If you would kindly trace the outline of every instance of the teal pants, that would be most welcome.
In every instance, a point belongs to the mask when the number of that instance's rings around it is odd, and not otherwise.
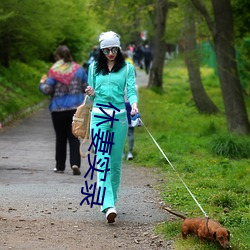
[[[104,114],[92,112],[91,119],[91,134],[96,135],[100,129],[99,135],[102,135],[102,131],[106,135],[107,131],[110,133],[114,132],[113,136],[113,143],[110,155],[108,152],[104,153],[102,151],[104,150],[99,150],[100,146],[101,145],[97,146],[96,156],[96,162],[101,159],[101,162],[97,166],[97,168],[103,170],[107,167],[110,169],[108,172],[97,172],[97,184],[98,188],[101,187],[100,196],[100,200],[102,200],[103,192],[105,186],[106,189],[103,204],[101,207],[101,211],[104,212],[107,208],[111,207],[115,207],[116,202],[118,198],[118,192],[120,184],[122,165],[122,161],[123,151],[127,135],[128,127],[127,115],[125,110],[125,112],[116,113],[114,118],[119,120],[113,122],[113,126],[112,129],[110,120],[99,125],[97,124],[105,120],[101,118],[95,117],[95,115],[101,116],[105,116]],[[107,158],[109,158],[108,163],[101,166],[99,166],[103,163],[107,163]]]

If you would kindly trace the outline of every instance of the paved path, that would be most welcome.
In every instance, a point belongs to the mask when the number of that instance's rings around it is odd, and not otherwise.
[[[160,181],[156,170],[135,167],[125,164],[123,168],[123,176],[119,201],[117,207],[118,211],[117,226],[114,230],[107,227],[105,217],[99,212],[98,205],[91,208],[86,204],[82,206],[79,205],[83,197],[80,191],[85,180],[84,174],[88,169],[87,159],[82,160],[81,170],[83,174],[79,176],[73,176],[68,163],[65,174],[57,174],[52,171],[55,165],[54,156],[54,133],[49,112],[47,107],[39,110],[34,114],[11,127],[0,129],[0,232],[0,249],[28,249],[31,244],[32,249],[99,249],[100,244],[106,244],[107,234],[111,230],[120,235],[112,238],[112,247],[108,244],[106,249],[137,249],[140,242],[140,249],[161,249],[167,246],[160,240],[156,240],[153,235],[153,227],[155,223],[166,220],[167,216],[159,207],[158,193],[151,187]],[[84,230],[76,231],[82,235],[67,237],[67,232],[61,232],[65,241],[63,246],[58,243],[55,248],[52,225],[60,224],[69,226],[73,223],[84,223]],[[148,77],[142,74],[138,76],[138,84],[142,85]],[[105,230],[104,235],[92,236],[99,230]],[[27,232],[28,228],[36,228],[33,233]],[[27,221],[26,228],[18,224]],[[49,227],[44,225],[45,221],[50,221]],[[82,236],[85,240],[84,245],[81,241]],[[43,236],[36,235],[39,231]],[[137,236],[136,241],[131,235]]]
[[[76,208],[80,210],[79,204],[82,198],[80,190],[83,185],[85,180],[83,175],[80,176],[73,176],[68,162],[65,174],[57,174],[52,171],[55,165],[54,156],[54,134],[49,113],[46,108],[40,110],[35,114],[13,127],[7,129],[0,134],[0,200],[5,202],[5,206],[13,207],[16,202],[25,203],[25,200],[36,199],[35,207],[39,207],[44,206],[44,203],[49,204],[53,204],[57,196],[57,202],[64,203],[66,198],[73,201]],[[134,167],[125,165],[123,174],[125,178],[121,190],[121,200],[126,199],[126,204],[120,202],[121,210],[125,210],[128,205],[132,207],[135,201],[127,198],[135,193],[141,193],[141,187],[144,191],[145,186],[149,186],[153,184],[150,179],[144,179],[141,184],[138,176],[133,176],[131,170]],[[87,220],[103,220],[102,216],[98,211],[99,209],[89,209]],[[147,194],[145,193],[137,197],[136,202],[141,202],[137,209],[143,209],[151,204],[145,204]],[[157,218],[158,214],[154,214],[137,218],[144,222],[157,220],[162,217]],[[89,166],[86,158],[82,160],[82,170],[83,174],[87,171]],[[143,169],[138,173],[144,177],[149,173],[147,169]],[[134,220],[140,212],[125,218],[128,220]],[[72,219],[84,214],[74,213]],[[29,214],[31,212],[24,209],[23,213]],[[54,216],[62,216],[59,212]],[[93,218],[89,218],[89,214],[93,214]],[[147,190],[150,191],[150,186]]]
[[[141,70],[138,68],[136,68],[136,72],[137,76],[136,78],[136,82],[139,88],[140,87],[146,87],[148,84],[148,80],[149,76],[145,74],[143,70]]]

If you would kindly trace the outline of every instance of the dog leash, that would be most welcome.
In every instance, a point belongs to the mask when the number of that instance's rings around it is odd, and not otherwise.
[[[198,206],[205,216],[205,217],[209,218],[209,217],[203,209],[197,200],[188,187],[180,176],[175,168],[163,151],[150,132],[142,121],[140,117],[139,119],[143,125],[153,141],[160,151],[169,164],[176,173],[179,178],[191,196]]]

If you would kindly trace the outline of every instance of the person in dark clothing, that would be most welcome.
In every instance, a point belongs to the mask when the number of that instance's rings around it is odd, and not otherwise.
[[[137,66],[141,69],[143,69],[143,65],[142,61],[143,57],[143,47],[140,45],[136,47],[134,52],[135,56],[135,60],[134,60]]]
[[[144,61],[145,71],[147,75],[149,72],[150,67],[152,59],[153,58],[151,50],[148,45],[145,45],[144,54],[143,52]]]
[[[97,59],[99,54],[99,48],[98,46],[94,46],[91,52],[90,52],[88,60],[83,62],[82,66],[86,72],[87,73],[88,73],[88,69],[91,63]]]

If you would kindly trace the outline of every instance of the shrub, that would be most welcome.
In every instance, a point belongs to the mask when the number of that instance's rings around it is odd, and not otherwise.
[[[248,138],[242,138],[238,136],[234,135],[225,135],[227,136],[222,135],[213,139],[211,145],[211,150],[213,154],[217,155],[234,159],[245,158],[249,158],[250,154],[250,150],[249,141],[247,142]]]

